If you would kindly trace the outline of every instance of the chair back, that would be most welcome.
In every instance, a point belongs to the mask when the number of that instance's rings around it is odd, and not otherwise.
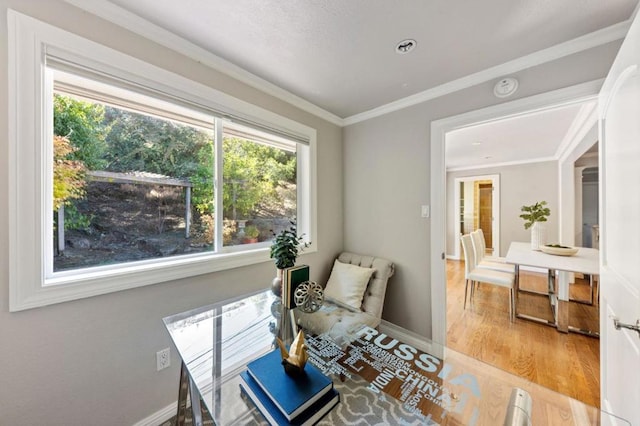
[[[486,254],[486,242],[483,231],[480,227],[476,231],[479,236],[479,240],[481,244],[482,252],[484,254]]]
[[[476,268],[476,263],[475,254],[472,245],[472,238],[469,234],[461,235],[461,242],[465,258],[465,278],[467,278],[472,270]]]
[[[485,253],[482,242],[482,237],[481,232],[483,232],[479,229],[470,233],[472,241],[472,245],[474,252],[476,263],[480,262],[485,255]]]

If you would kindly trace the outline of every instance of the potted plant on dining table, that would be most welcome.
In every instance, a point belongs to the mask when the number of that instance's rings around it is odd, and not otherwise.
[[[541,201],[531,205],[521,207],[522,214],[519,217],[525,220],[524,229],[531,229],[531,250],[540,250],[540,247],[546,244],[546,225],[547,219],[550,215],[550,209],[546,207],[547,203],[546,201]]]

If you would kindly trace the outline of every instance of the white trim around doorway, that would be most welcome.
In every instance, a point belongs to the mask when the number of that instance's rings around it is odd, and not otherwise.
[[[431,122],[431,133],[430,137],[431,145],[430,167],[431,173],[431,195],[430,202],[432,207],[431,218],[431,291],[432,326],[432,340],[442,345],[446,344],[446,265],[445,261],[446,243],[446,186],[445,145],[446,133],[457,129],[510,117],[515,117],[537,111],[584,102],[597,95],[602,84],[603,80],[592,81],[545,93],[496,105]]]

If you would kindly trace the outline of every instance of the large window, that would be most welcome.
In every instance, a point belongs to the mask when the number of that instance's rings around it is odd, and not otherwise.
[[[10,219],[12,227],[11,310],[17,310],[269,260],[268,249],[272,236],[296,217],[300,231],[315,243],[314,185],[314,130],[157,68],[13,12],[9,24],[14,25],[10,79],[16,83],[10,94],[10,135],[14,164],[10,172],[12,204]],[[30,37],[39,32],[48,34],[34,38],[48,42],[29,44]],[[73,45],[82,55],[66,50]],[[64,51],[56,45],[63,39]]]
[[[249,127],[238,125],[205,113],[52,68],[47,69],[53,80],[53,97],[46,97],[53,105],[53,272],[63,271],[205,252],[226,252],[246,249],[245,245],[270,241],[274,232],[288,226],[291,219],[297,216],[297,142]],[[216,156],[222,159],[222,177],[216,175]]]

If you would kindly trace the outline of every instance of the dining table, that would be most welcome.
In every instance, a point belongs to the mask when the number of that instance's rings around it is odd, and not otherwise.
[[[570,255],[559,255],[551,254],[538,250],[533,250],[529,242],[512,242],[505,257],[506,262],[515,266],[516,317],[542,323],[554,327],[560,332],[576,332],[594,337],[599,337],[598,331],[586,330],[569,325],[569,302],[594,304],[593,287],[594,277],[599,276],[599,250],[593,248],[577,247],[577,253]],[[540,268],[547,271],[547,291],[543,293],[548,298],[553,314],[553,320],[544,319],[518,312],[518,293],[524,291],[520,287],[520,267]],[[581,273],[589,276],[590,284],[590,300],[577,300],[571,299],[569,293],[570,277],[572,273]]]

